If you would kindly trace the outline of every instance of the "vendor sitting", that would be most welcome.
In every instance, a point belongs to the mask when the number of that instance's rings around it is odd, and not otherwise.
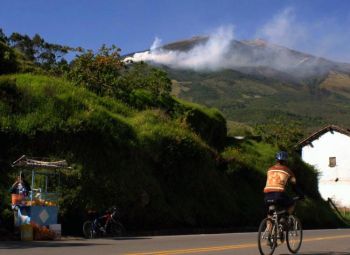
[[[29,195],[29,193],[31,190],[31,188],[28,182],[26,181],[25,180],[23,174],[19,176],[18,175],[17,179],[10,189],[13,199],[12,200],[12,204],[16,204],[21,202],[25,197]]]

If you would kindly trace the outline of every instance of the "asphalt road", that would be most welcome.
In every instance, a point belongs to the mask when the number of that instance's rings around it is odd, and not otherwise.
[[[224,234],[184,235],[174,236],[131,237],[109,239],[98,239],[90,240],[69,238],[58,241],[14,242],[0,242],[0,254],[9,255],[49,255],[53,254],[62,255],[89,255],[93,254],[102,255],[115,255],[119,254],[138,255],[162,255],[195,254],[206,255],[204,254],[217,255],[259,255],[256,242],[257,233],[226,233]],[[350,229],[337,229],[335,230],[310,230],[304,231],[303,245],[298,255],[350,255]],[[283,244],[276,249],[275,254],[289,254],[285,244]]]

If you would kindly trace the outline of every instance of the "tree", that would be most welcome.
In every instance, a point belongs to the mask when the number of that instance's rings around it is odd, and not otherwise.
[[[16,55],[12,49],[7,45],[4,42],[0,41],[0,74],[10,73],[18,71],[19,65],[17,60]]]
[[[171,91],[171,80],[167,76],[166,72],[162,70],[152,67],[147,64],[143,62],[138,62],[140,63],[135,63],[130,66],[123,74],[120,80],[120,84],[121,83],[127,84],[129,88],[134,89],[143,89],[147,90],[151,92],[156,96],[164,94],[169,94]]]
[[[18,33],[15,32],[14,34],[13,32],[9,38],[9,40],[11,47],[15,48],[24,54],[27,59],[34,62],[35,58],[35,52],[33,42],[29,36],[27,35],[22,35]]]
[[[285,150],[289,150],[295,146],[298,141],[302,138],[303,134],[299,123],[291,121],[287,121],[276,119],[266,124],[262,124],[255,126],[255,130],[259,136],[260,135],[264,141],[276,145],[281,149]]]
[[[47,71],[50,71],[54,73],[60,73],[60,62],[67,53],[71,51],[77,51],[81,50],[70,47],[62,45],[49,43],[44,40],[39,34],[35,34],[31,39],[28,35],[22,35],[18,33],[13,33],[8,40],[11,47],[16,49],[23,54],[27,60],[32,62],[36,65],[42,68]]]
[[[133,91],[141,89],[150,92],[153,97],[170,93],[171,87],[171,82],[164,71],[158,69],[150,66],[145,63],[137,63],[129,65],[125,65],[120,55],[120,49],[113,45],[110,47],[103,45],[96,54],[91,50],[85,52],[77,57],[72,63],[68,76],[72,80],[77,84],[83,85],[90,90],[100,95],[108,95],[122,100],[126,102],[130,102],[129,99],[130,95]]]
[[[69,72],[68,77],[77,84],[82,85],[94,92],[100,95],[112,95],[116,89],[112,87],[118,87],[118,79],[120,76],[121,72],[124,68],[124,64],[120,57],[120,49],[113,45],[110,48],[105,45],[103,45],[96,54],[93,51],[89,50],[78,56],[73,61]],[[121,89],[125,91],[125,88]]]
[[[7,44],[9,39],[7,37],[4,33],[2,29],[0,27],[0,42],[2,42],[6,44]]]

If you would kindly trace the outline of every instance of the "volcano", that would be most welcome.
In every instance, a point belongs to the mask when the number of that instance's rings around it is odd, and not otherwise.
[[[181,98],[220,109],[229,120],[241,122],[253,125],[276,119],[299,122],[307,129],[315,129],[330,124],[336,124],[350,127],[350,64],[337,62],[331,60],[295,50],[259,39],[253,40],[225,40],[225,38],[214,38],[207,36],[197,36],[189,39],[173,42],[150,50],[129,55],[130,59],[137,61],[142,60],[166,70],[173,83],[173,94]]]

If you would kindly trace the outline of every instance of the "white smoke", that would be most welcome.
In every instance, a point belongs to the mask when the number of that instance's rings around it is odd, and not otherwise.
[[[285,8],[280,11],[258,29],[255,35],[256,37],[264,39],[272,43],[285,46],[296,50],[309,53],[318,56],[342,62],[350,62],[350,35],[349,31],[350,23],[350,19],[342,20],[340,22],[341,17],[330,16],[316,19],[316,21],[309,21],[303,18],[296,8],[290,6]]]
[[[161,47],[162,43],[161,39],[157,37],[156,37],[153,43],[150,48],[151,51],[155,51],[156,49]]]
[[[150,51],[136,53],[131,57],[125,59],[126,63],[127,61],[140,62],[138,61],[152,62],[169,66],[173,68],[201,70],[217,70],[228,66],[227,60],[225,60],[225,56],[230,49],[230,45],[234,38],[232,26],[227,26],[225,27],[221,27],[211,34],[206,42],[197,45],[189,51],[174,51],[161,48],[161,40],[157,37],[152,45],[152,46]]]
[[[307,39],[307,25],[300,23],[297,19],[295,9],[291,7],[287,7],[275,15],[271,20],[267,22],[257,31],[256,36],[259,38],[264,38],[268,41],[273,43],[287,47],[293,48],[299,45]]]
[[[166,47],[162,47],[161,39],[156,37],[149,51],[136,53],[131,57],[126,58],[125,61],[139,62],[140,61],[151,62],[155,64],[164,65],[178,69],[190,69],[198,71],[217,71],[223,69],[233,69],[244,72],[250,72],[250,68],[268,67],[279,71],[292,73],[297,76],[303,76],[314,75],[318,69],[321,75],[324,70],[318,67],[319,64],[316,59],[308,55],[295,54],[295,52],[287,50],[284,47],[311,54],[322,57],[331,57],[336,60],[345,60],[349,57],[346,49],[350,49],[350,35],[343,29],[338,28],[331,22],[326,20],[315,24],[311,24],[304,21],[300,21],[295,8],[291,7],[287,7],[279,12],[269,20],[258,28],[255,34],[255,38],[263,38],[263,40],[243,41],[238,41],[234,40],[234,30],[232,25],[227,26],[223,26],[217,29],[207,37],[203,37],[202,40],[196,40],[192,49],[188,50],[171,50]],[[280,48],[278,45],[285,46]]]
[[[198,71],[216,71],[230,68],[245,71],[239,68],[246,68],[264,66],[268,66],[277,70],[285,71],[292,67],[297,66],[301,59],[296,58],[287,51],[280,50],[269,44],[269,47],[263,47],[267,42],[259,40],[252,41],[249,43],[240,43],[234,40],[234,31],[233,26],[220,27],[216,30],[204,40],[200,43],[196,42],[195,46],[191,49],[187,51],[181,50],[170,50],[162,47],[161,40],[156,37],[149,51],[136,53],[131,57],[125,58],[124,62],[138,62],[143,61],[166,66],[177,69],[190,69]],[[254,45],[259,47],[250,47]]]

